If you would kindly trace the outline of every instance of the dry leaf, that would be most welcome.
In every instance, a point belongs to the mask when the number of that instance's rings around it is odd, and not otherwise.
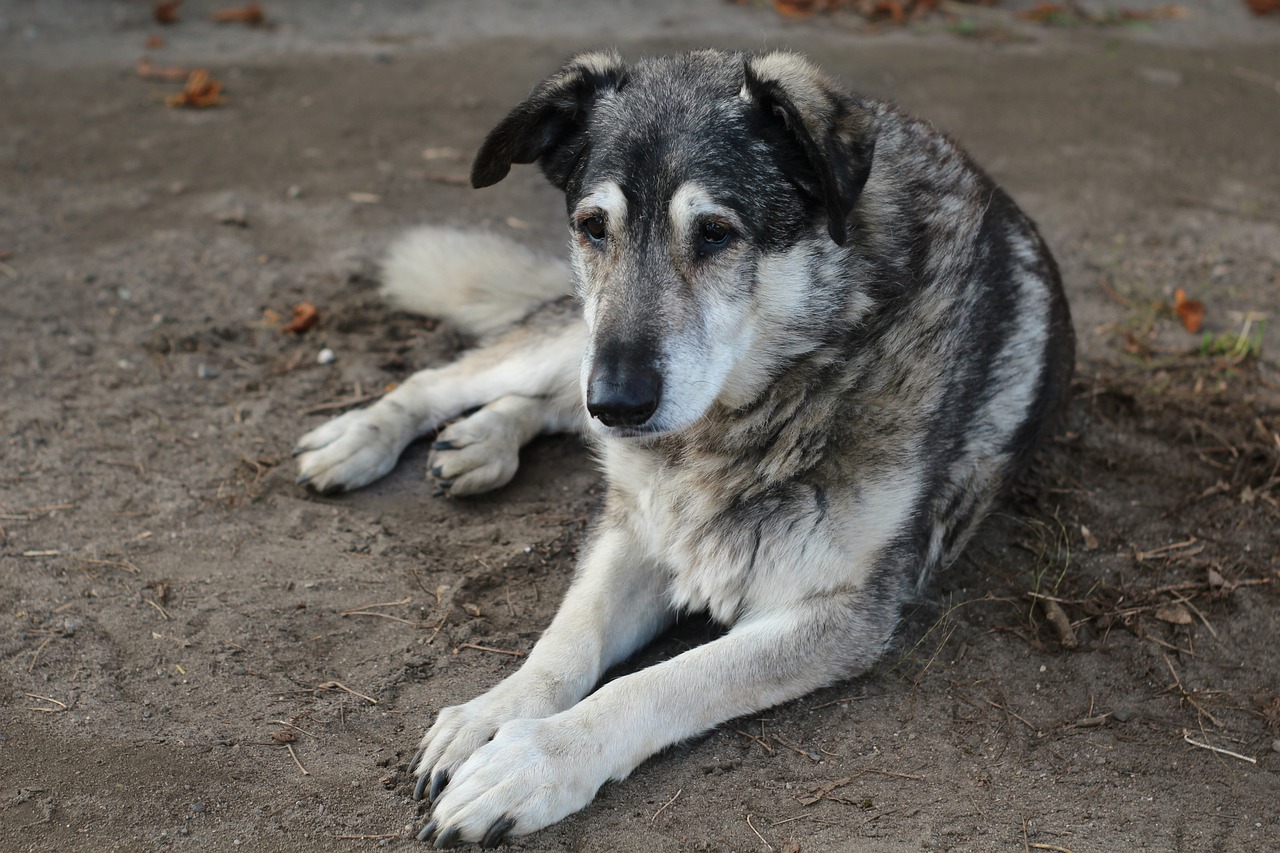
[[[1180,604],[1169,604],[1161,607],[1156,610],[1154,614],[1157,619],[1171,624],[1184,625],[1189,625],[1193,623],[1193,619],[1191,614],[1186,607]]]
[[[1187,299],[1184,289],[1180,288],[1175,291],[1174,309],[1188,332],[1195,334],[1199,332],[1201,328],[1205,312],[1203,304],[1196,300]]]
[[[212,20],[217,23],[242,23],[253,26],[262,25],[265,21],[265,14],[260,2],[253,2],[244,6],[227,9],[217,12],[212,16]]]
[[[904,24],[906,17],[906,10],[901,0],[878,0],[872,6],[868,17],[872,19],[883,18],[889,18],[896,24]]]
[[[816,0],[774,0],[774,8],[778,13],[788,17],[797,18],[807,18],[813,14],[817,5]]]
[[[317,324],[320,319],[320,314],[316,306],[308,302],[302,302],[294,306],[292,320],[280,329],[282,333],[302,334]]]
[[[1038,23],[1045,23],[1070,13],[1069,9],[1063,5],[1054,3],[1040,2],[1031,9],[1018,13],[1018,17]]]
[[[1280,14],[1280,0],[1246,0],[1246,2],[1254,14],[1260,16],[1273,13]]]
[[[153,17],[155,21],[161,24],[172,24],[178,22],[178,10],[181,4],[181,0],[166,0],[166,2],[157,2],[153,7]]]
[[[166,98],[166,105],[177,107],[184,107],[203,108],[217,105],[225,102],[220,93],[222,84],[211,78],[205,69],[190,71],[183,92]]]
[[[135,66],[135,71],[138,76],[144,79],[155,80],[178,80],[187,78],[190,72],[184,68],[173,66],[160,66],[154,65],[148,60],[144,58],[138,60]]]

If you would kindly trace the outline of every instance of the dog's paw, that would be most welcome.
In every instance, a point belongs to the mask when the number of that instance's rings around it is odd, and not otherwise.
[[[490,409],[482,409],[444,429],[433,444],[428,464],[429,470],[444,491],[456,496],[480,494],[504,486],[514,477],[519,465],[520,438],[517,427],[506,414]]]
[[[302,437],[294,448],[299,470],[298,483],[323,492],[355,489],[368,484],[390,472],[400,455],[413,437],[412,426],[399,409],[376,406],[368,409],[350,411],[323,424]]]
[[[500,727],[513,720],[549,717],[560,710],[547,688],[554,679],[535,675],[527,678],[523,672],[518,672],[482,695],[464,704],[443,709],[422,740],[409,768],[418,778],[413,799],[421,799],[429,784],[429,798],[435,800],[461,765],[479,749],[491,740]]]
[[[477,842],[483,847],[496,847],[508,836],[529,834],[558,821],[588,805],[609,775],[599,752],[581,732],[559,725],[554,719],[516,719],[502,725],[494,736],[459,767],[454,778],[433,804],[431,818],[418,834],[419,840],[433,842],[437,848],[448,848],[464,842]]]

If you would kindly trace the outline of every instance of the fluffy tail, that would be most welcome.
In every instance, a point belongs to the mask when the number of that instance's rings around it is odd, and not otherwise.
[[[383,265],[383,296],[390,304],[407,311],[440,318],[469,333],[483,337],[499,331],[521,320],[539,305],[571,292],[571,274],[567,263],[538,254],[510,240],[491,234],[427,225],[408,232],[391,246]]]

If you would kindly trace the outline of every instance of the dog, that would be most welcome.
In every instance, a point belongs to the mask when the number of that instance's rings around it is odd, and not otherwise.
[[[444,491],[460,496],[493,489],[512,479],[522,445],[541,432],[584,428],[597,449],[607,482],[606,497],[562,606],[519,670],[476,699],[440,711],[409,767],[433,808],[418,837],[440,848],[534,832],[588,805],[604,782],[621,779],[662,748],[869,669],[890,643],[903,606],[932,573],[954,560],[979,522],[1018,477],[1064,404],[1074,360],[1074,335],[1056,264],[1032,221],[948,137],[888,104],[848,93],[798,54],[701,51],[628,64],[612,51],[581,54],[535,88],[485,139],[472,166],[474,187],[494,185],[516,164],[536,163],[566,198],[571,260],[568,268],[493,236],[439,228],[416,231],[390,251],[384,282],[393,303],[452,321],[480,341],[454,364],[417,373],[366,410],[349,412],[305,435],[298,444],[299,481],[319,490],[355,489],[387,473],[410,441],[440,429],[427,464]],[[604,672],[651,641],[682,613],[704,611],[729,630],[704,645],[596,688]]]

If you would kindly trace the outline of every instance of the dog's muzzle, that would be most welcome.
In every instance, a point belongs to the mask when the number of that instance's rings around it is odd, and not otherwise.
[[[589,413],[608,428],[631,428],[643,426],[658,408],[662,392],[662,376],[652,365],[648,357],[634,358],[621,348],[610,348],[601,353],[594,364],[588,379],[586,406]]]

